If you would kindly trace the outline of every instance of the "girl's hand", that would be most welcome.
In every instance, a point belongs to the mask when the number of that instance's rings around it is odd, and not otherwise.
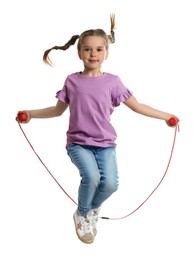
[[[168,120],[166,120],[167,125],[171,127],[174,127],[178,126],[180,120],[175,116],[171,116]]]
[[[17,121],[21,123],[28,123],[29,122],[31,118],[30,114],[26,111],[19,111],[17,115],[16,120]]]

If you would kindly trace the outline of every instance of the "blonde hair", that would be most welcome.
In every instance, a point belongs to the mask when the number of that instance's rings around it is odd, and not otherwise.
[[[93,29],[87,30],[81,33],[81,35],[73,35],[71,38],[65,45],[61,46],[55,46],[45,51],[43,57],[43,61],[47,64],[51,66],[53,65],[52,61],[50,60],[49,55],[50,51],[55,50],[67,50],[70,46],[74,45],[78,38],[77,48],[79,52],[83,39],[88,36],[99,36],[105,39],[105,46],[107,50],[109,47],[109,43],[114,43],[115,41],[115,32],[114,34],[115,26],[115,16],[116,15],[112,14],[110,16],[111,27],[110,31],[110,35],[107,35],[104,30],[100,29]]]

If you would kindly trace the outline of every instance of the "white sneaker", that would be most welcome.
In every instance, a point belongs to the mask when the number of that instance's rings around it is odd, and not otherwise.
[[[90,212],[91,224],[91,228],[94,236],[98,235],[97,234],[97,226],[98,218],[100,210],[100,208],[95,208],[97,209],[92,209]]]
[[[84,217],[80,215],[77,214],[77,211],[76,211],[73,216],[75,225],[76,232],[79,239],[83,242],[88,244],[93,243],[94,239],[94,237],[91,226],[90,219],[88,216]]]

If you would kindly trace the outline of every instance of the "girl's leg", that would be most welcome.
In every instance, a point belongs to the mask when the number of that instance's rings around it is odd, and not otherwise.
[[[118,186],[118,169],[117,164],[115,147],[110,147],[106,148],[100,148],[96,150],[95,156],[101,176],[99,184],[93,199],[92,205],[91,216],[91,226],[94,237],[97,233],[97,227],[98,217],[100,209],[101,204],[108,198],[117,190]]]
[[[78,192],[78,214],[83,215],[81,216],[86,216],[89,211],[91,210],[93,198],[100,181],[100,174],[94,153],[94,150],[89,147],[91,146],[83,146],[76,144],[71,144],[68,149],[68,155],[70,156],[71,160],[75,165],[78,169],[81,177],[81,180]]]
[[[114,193],[118,188],[118,168],[117,163],[116,152],[115,147],[110,147],[106,148],[100,148],[96,149],[95,157],[98,165],[98,169],[100,173],[100,180],[94,196],[93,199],[92,203],[92,207],[93,209],[98,208],[100,207],[102,203]]]

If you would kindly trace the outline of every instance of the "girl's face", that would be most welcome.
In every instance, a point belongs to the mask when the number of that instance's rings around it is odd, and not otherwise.
[[[80,49],[78,52],[79,58],[83,61],[85,70],[90,71],[99,71],[104,60],[106,60],[108,56],[108,52],[105,45],[105,41],[103,37],[99,36],[88,36],[84,37],[81,44]]]

